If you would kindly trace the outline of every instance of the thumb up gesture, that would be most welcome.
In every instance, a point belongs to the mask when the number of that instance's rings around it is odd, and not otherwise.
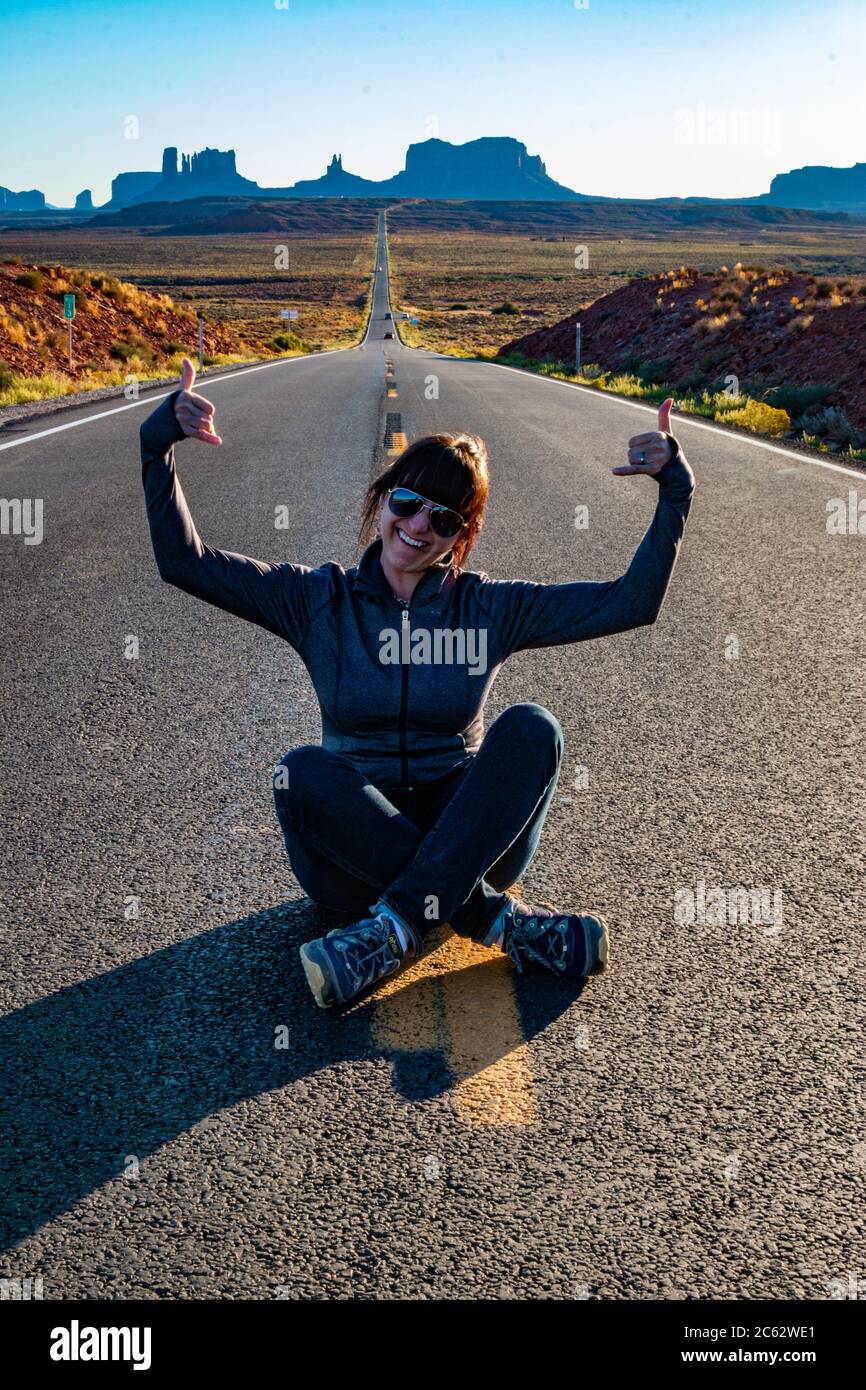
[[[195,380],[196,370],[194,365],[188,357],[183,357],[181,392],[174,400],[174,412],[178,422],[185,435],[206,443],[220,445],[222,441],[221,437],[213,430],[214,406],[208,399],[192,391]]]
[[[658,430],[637,435],[630,438],[628,446],[628,465],[613,467],[612,472],[617,475],[627,475],[637,473],[657,475],[672,456],[674,451],[668,438],[670,431],[670,414],[674,401],[669,397],[658,408]]]

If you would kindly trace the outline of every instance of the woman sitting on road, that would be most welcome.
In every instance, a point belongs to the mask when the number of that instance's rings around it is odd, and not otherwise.
[[[185,436],[218,446],[213,404],[193,390],[196,369],[184,358],[182,386],[147,417],[140,430],[144,485],[152,540],[160,575],[171,584],[271,631],[295,647],[310,674],[321,708],[322,744],[294,748],[274,770],[274,802],[293,872],[311,900],[348,916],[350,923],[300,947],[301,960],[315,1000],[323,1008],[346,1005],[421,954],[425,934],[439,924],[507,953],[519,971],[528,962],[574,978],[600,973],[609,961],[608,930],[601,916],[532,908],[511,891],[535,855],[562,764],[563,734],[555,715],[536,703],[514,704],[483,730],[483,706],[500,665],[514,652],[598,638],[656,622],[674,568],[695,486],[693,474],[669,428],[671,398],[659,408],[658,429],[629,439],[628,462],[613,474],[650,474],[660,483],[656,512],[625,574],[613,581],[545,584],[522,580],[497,580],[463,567],[481,529],[489,485],[484,441],[469,433],[419,437],[373,481],[367,492],[358,542],[379,527],[356,567],[270,564],[202,544],[176,476],[173,445]]]

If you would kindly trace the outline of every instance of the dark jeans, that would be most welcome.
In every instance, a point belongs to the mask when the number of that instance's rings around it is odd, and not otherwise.
[[[287,777],[274,776],[274,801],[292,869],[308,896],[321,906],[337,910],[353,921],[365,917],[378,899],[396,910],[422,937],[439,923],[448,923],[458,934],[481,940],[506,900],[502,891],[518,880],[536,854],[543,823],[558,780],[564,743],[560,724],[550,712],[533,702],[512,705],[490,724],[480,748],[470,763],[444,778],[409,789],[379,790],[346,758],[316,745],[304,745],[288,753],[277,767],[287,769]]]

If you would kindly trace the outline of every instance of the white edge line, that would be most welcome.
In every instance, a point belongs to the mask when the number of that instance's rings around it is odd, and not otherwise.
[[[174,386],[157,394],[150,394],[139,400],[88,415],[84,418],[55,426],[15,439],[0,443],[0,452],[52,434],[87,424],[100,419],[164,399],[180,387]],[[356,350],[351,348],[328,349],[263,363],[229,373],[224,376],[212,376],[198,379],[196,385],[206,388],[212,384],[233,380],[251,373],[275,367],[293,365],[319,356]],[[146,381],[142,386],[147,389]]]
[[[861,483],[866,483],[866,473],[827,461],[822,460],[751,437],[745,433],[722,430],[710,423],[693,417],[690,413],[672,411],[678,422],[711,432],[726,439],[744,443],[775,453],[803,464],[810,464],[859,479]],[[622,398],[595,388],[546,376],[514,366],[477,359],[477,364],[514,372],[556,386],[560,386],[587,393],[611,403],[656,414],[658,407]],[[451,360],[474,360],[452,358]]]

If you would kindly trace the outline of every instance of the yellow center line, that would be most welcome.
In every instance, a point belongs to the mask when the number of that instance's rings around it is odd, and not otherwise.
[[[405,432],[399,431],[394,431],[391,437],[392,443],[388,450],[389,455],[394,455],[401,452],[407,447],[408,442]]]
[[[373,1025],[374,1042],[385,1050],[408,1052],[442,1050],[453,1078],[452,1101],[459,1116],[473,1126],[531,1125],[538,1122],[529,1058],[514,991],[514,971],[504,954],[456,935],[446,926],[431,933],[432,949],[377,991]]]

